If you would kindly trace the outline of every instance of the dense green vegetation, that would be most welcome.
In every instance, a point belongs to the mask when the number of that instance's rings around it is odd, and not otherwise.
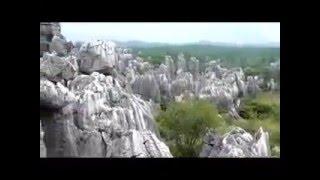
[[[174,102],[167,107],[166,111],[162,111],[156,119],[160,127],[160,134],[167,142],[173,155],[176,157],[197,157],[202,146],[202,138],[205,134],[208,128],[214,128],[222,132],[226,126],[225,122],[222,118],[218,116],[218,112],[215,106],[208,102],[204,101],[195,100],[195,101],[178,102]]]
[[[279,92],[263,92],[254,97],[246,97],[242,102],[240,109],[240,115],[244,118],[239,120],[233,120],[228,118],[228,116],[218,116],[219,112],[215,106],[206,101],[198,101],[174,102],[168,105],[168,107],[163,110],[156,119],[159,125],[161,137],[163,137],[169,146],[172,153],[175,157],[197,157],[201,149],[203,136],[208,129],[209,128],[215,129],[218,134],[224,134],[234,126],[238,126],[253,134],[257,131],[259,127],[263,127],[270,134],[270,146],[272,150],[272,156],[279,156],[280,150],[280,101]]]
[[[248,132],[253,133],[261,126],[267,131],[269,132],[271,149],[276,146],[280,146],[280,96],[279,92],[265,92],[258,94],[255,98],[249,97],[243,100],[242,105],[240,108],[240,115],[245,119],[234,122],[234,125],[237,125],[247,130]],[[275,153],[271,155],[276,155]]]
[[[238,67],[245,67],[249,66],[255,68],[266,67],[264,66],[280,58],[280,48],[254,47],[226,47],[222,46],[202,45],[187,45],[175,46],[170,46],[155,47],[143,48],[132,48],[134,53],[141,51],[141,57],[146,58],[150,56],[151,58],[150,62],[156,64],[160,64],[164,59],[164,55],[170,55],[174,58],[181,52],[185,54],[187,60],[191,55],[197,57],[200,61],[204,62],[213,59],[221,59],[225,66]]]

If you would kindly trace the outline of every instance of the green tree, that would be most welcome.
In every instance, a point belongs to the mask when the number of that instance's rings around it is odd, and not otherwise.
[[[201,101],[197,100],[197,101],[176,102],[169,104],[168,108],[166,108],[166,111],[162,111],[156,119],[159,125],[161,137],[164,137],[168,144],[173,155],[177,157],[197,157],[201,148],[203,144],[202,139],[209,127],[215,129],[219,132],[221,132],[225,126],[225,122],[222,118],[218,116],[218,112],[215,106],[210,103],[206,101]]]

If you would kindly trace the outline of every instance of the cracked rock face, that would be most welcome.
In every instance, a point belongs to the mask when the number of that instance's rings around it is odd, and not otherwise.
[[[89,74],[96,71],[96,72],[107,73],[111,73],[112,69],[116,66],[118,60],[118,56],[116,53],[115,47],[115,43],[114,43],[110,41],[106,42],[98,40],[97,41],[84,43],[81,47],[79,51],[80,57],[80,71],[82,72],[89,73]]]
[[[270,157],[269,134],[260,127],[257,133],[253,136],[244,130],[238,127],[236,127],[226,134],[221,137],[213,133],[208,133],[204,138],[204,144],[201,154],[200,152],[200,157],[241,157]]]
[[[69,104],[76,102],[76,98],[74,94],[67,88],[59,82],[56,84],[46,79],[40,79],[40,106],[53,109],[59,109],[64,107]]]
[[[160,91],[156,77],[152,74],[151,73],[149,74],[147,73],[143,75],[138,75],[132,85],[132,89],[134,93],[143,95],[143,97],[147,100],[151,99],[156,102],[160,102]]]
[[[73,79],[77,75],[78,71],[78,66],[77,61],[75,56],[62,57],[58,57],[56,53],[44,53],[43,57],[40,61],[40,75],[41,75],[52,81],[58,82],[62,80],[62,79],[67,80]]]
[[[159,135],[154,120],[154,106],[153,102],[145,101],[122,86],[127,82],[127,77],[117,73],[113,76],[102,74],[94,70],[100,70],[106,67],[110,68],[114,68],[115,62],[113,44],[109,42],[107,43],[95,44],[98,46],[93,48],[90,43],[82,46],[80,60],[80,72],[84,67],[88,72],[93,71],[90,75],[79,72],[77,61],[75,57],[71,55],[61,57],[54,53],[51,54],[47,53],[40,60],[40,107],[40,111],[46,111],[46,116],[42,116],[40,122],[40,156],[43,157],[172,157],[169,148],[159,139]],[[92,61],[92,67],[88,64],[84,64],[85,60]],[[129,68],[137,68],[137,63],[135,65]]]

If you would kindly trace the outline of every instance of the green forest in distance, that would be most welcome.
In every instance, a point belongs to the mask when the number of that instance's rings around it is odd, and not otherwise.
[[[139,56],[149,61],[153,64],[161,64],[164,60],[164,55],[171,55],[174,59],[179,53],[183,53],[187,61],[191,56],[197,57],[200,61],[200,63],[215,59],[220,59],[223,65],[227,67],[240,67],[244,68],[248,67],[255,68],[261,68],[279,59],[280,57],[280,48],[276,47],[240,47],[224,46],[202,45],[167,45],[169,46],[153,47],[131,47],[135,55],[140,52]],[[148,57],[151,57],[151,60],[148,60]]]

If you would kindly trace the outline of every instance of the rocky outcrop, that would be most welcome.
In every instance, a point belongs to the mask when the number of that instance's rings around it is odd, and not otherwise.
[[[236,127],[222,137],[212,132],[207,134],[204,139],[204,144],[201,154],[200,152],[200,157],[259,157],[270,157],[269,136],[268,132],[264,132],[262,128],[259,129],[257,133],[253,136],[244,130],[238,127]]]
[[[76,102],[76,98],[74,94],[67,88],[59,82],[56,84],[44,78],[40,78],[40,106],[43,107],[53,109],[60,109],[64,107],[69,104]]]
[[[159,138],[153,117],[151,103],[146,102],[133,94],[126,93],[116,80],[109,76],[95,72],[90,75],[80,75],[68,83],[68,88],[64,87],[59,83],[56,88],[61,88],[71,93],[76,100],[74,103],[68,103],[57,98],[63,97],[63,94],[49,94],[53,91],[45,91],[48,95],[41,98],[61,108],[52,115],[50,120],[43,120],[45,143],[46,141],[47,157],[131,157],[135,156],[140,157],[171,157],[169,149]],[[50,84],[48,80],[44,82],[54,87],[54,83]],[[63,106],[58,103],[65,102]]]
[[[267,84],[267,89],[273,91],[277,89],[276,85],[277,85],[272,77],[269,82]]]
[[[143,75],[137,75],[139,76],[135,78],[135,80],[132,85],[132,89],[134,93],[142,95],[146,100],[152,99],[152,100],[156,102],[160,102],[160,91],[156,77],[152,74],[154,73],[147,73]]]
[[[177,67],[176,73],[179,74],[182,72],[185,72],[187,69],[187,65],[186,61],[184,57],[184,54],[180,53],[177,58],[176,68]]]
[[[174,62],[171,56],[165,56],[165,64],[168,69],[168,76],[169,74],[168,78],[170,81],[174,79],[175,77],[176,71],[176,67]]]
[[[67,54],[67,47],[68,43],[63,35],[59,34],[55,34],[52,39],[52,42],[50,44],[50,52],[56,52],[58,56],[66,56]]]
[[[79,69],[76,58],[75,56],[62,57],[58,57],[56,53],[44,53],[44,57],[40,59],[40,76],[43,76],[52,81],[57,82],[61,81],[62,80],[69,80],[74,78],[78,73],[78,69]]]
[[[176,79],[172,81],[171,89],[171,93],[173,97],[178,96],[185,92],[186,91],[193,91],[193,77],[191,73],[189,72],[182,72],[178,74]]]
[[[188,62],[188,71],[193,75],[194,79],[197,79],[198,78],[200,69],[199,64],[199,60],[195,57],[191,57],[189,61]]]
[[[55,157],[172,157],[169,149],[161,139],[154,120],[154,116],[157,112],[161,103],[165,104],[171,101],[182,101],[190,99],[207,99],[221,108],[226,110],[230,115],[236,119],[240,118],[237,111],[240,104],[240,98],[248,94],[256,94],[260,89],[262,79],[255,77],[245,77],[241,68],[225,68],[217,61],[211,61],[203,65],[206,71],[200,71],[200,61],[195,57],[186,60],[181,52],[175,60],[170,56],[164,56],[165,63],[157,66],[144,61],[141,57],[136,57],[126,49],[117,48],[114,42],[102,41],[86,42],[71,50],[66,47],[67,41],[60,33],[60,26],[55,24],[40,27],[40,35],[50,36],[50,49],[47,48],[40,59],[40,108],[46,110],[47,116],[40,116],[40,156]],[[240,129],[235,129],[223,137],[218,136],[212,139],[219,139],[220,146],[209,149],[213,146],[204,148],[202,156],[209,157],[232,156],[248,157],[268,155],[267,134],[261,129],[254,137]],[[206,142],[213,141],[210,137]],[[240,139],[240,145],[235,143]],[[271,90],[273,85],[269,84]],[[221,145],[224,149],[219,149]]]
[[[40,121],[40,157],[46,157],[46,149],[43,138],[44,134],[44,132],[43,132],[41,124],[41,119]]]
[[[48,52],[50,49],[50,45],[54,36],[55,35],[60,33],[61,32],[61,28],[59,23],[53,23],[45,22],[41,22],[40,25],[40,57],[42,56],[44,52]]]
[[[170,56],[165,56],[165,64],[161,64],[158,68],[152,68],[147,73],[131,70],[130,77],[132,83],[132,88],[135,93],[140,94],[145,99],[152,99],[157,102],[159,102],[157,97],[160,93],[160,100],[162,103],[166,103],[170,101],[180,101],[192,98],[206,99],[214,103],[219,107],[227,110],[231,117],[238,119],[240,118],[237,111],[240,104],[240,98],[246,95],[249,87],[249,93],[253,94],[259,90],[259,80],[251,82],[247,85],[244,74],[241,68],[236,68],[230,69],[224,68],[216,61],[210,61],[206,66],[206,71],[200,74],[199,69],[199,60],[192,56],[189,61],[185,61],[183,54],[179,54],[176,65]],[[129,64],[133,62],[140,65],[144,62],[140,60],[129,60]],[[136,69],[139,65],[129,66],[132,69]]]
[[[227,110],[231,116],[237,119],[241,117],[237,114],[237,109],[239,106],[240,102],[239,98],[243,96],[246,92],[246,88],[244,80],[244,75],[241,68],[227,70],[225,69],[221,70],[219,66],[217,67],[214,63],[210,62],[208,66],[207,72],[205,73],[204,78],[201,79],[201,83],[197,85],[197,93],[200,99],[207,99],[214,103],[219,107]],[[217,71],[210,71],[211,68],[215,69]]]
[[[150,70],[151,66],[140,59],[136,59],[125,49],[116,49],[116,45],[112,41],[105,42],[99,41],[83,43],[80,48],[74,48],[69,54],[66,46],[67,42],[60,32],[60,26],[55,24],[46,25],[40,24],[40,35],[50,35],[50,49],[45,49],[44,55],[40,60],[40,157],[172,157],[169,148],[161,141],[153,116],[157,110],[157,105],[151,99],[159,95],[159,87],[158,92],[146,91],[148,87],[157,87],[157,80],[152,73],[148,74],[140,74]],[[131,93],[131,85],[136,84],[133,89],[150,98],[141,99],[139,94]]]
[[[98,40],[97,41],[84,43],[81,47],[79,51],[80,58],[80,62],[79,66],[81,72],[87,73],[89,74],[93,72],[98,72],[111,74],[114,68],[118,62],[118,55],[116,54],[115,47],[115,43],[114,43],[110,41],[106,42]]]
[[[257,76],[248,76],[247,79],[247,92],[249,95],[253,95],[253,96],[257,94],[257,93],[261,91],[261,88],[260,87],[263,82],[263,79],[259,79],[259,77]]]

